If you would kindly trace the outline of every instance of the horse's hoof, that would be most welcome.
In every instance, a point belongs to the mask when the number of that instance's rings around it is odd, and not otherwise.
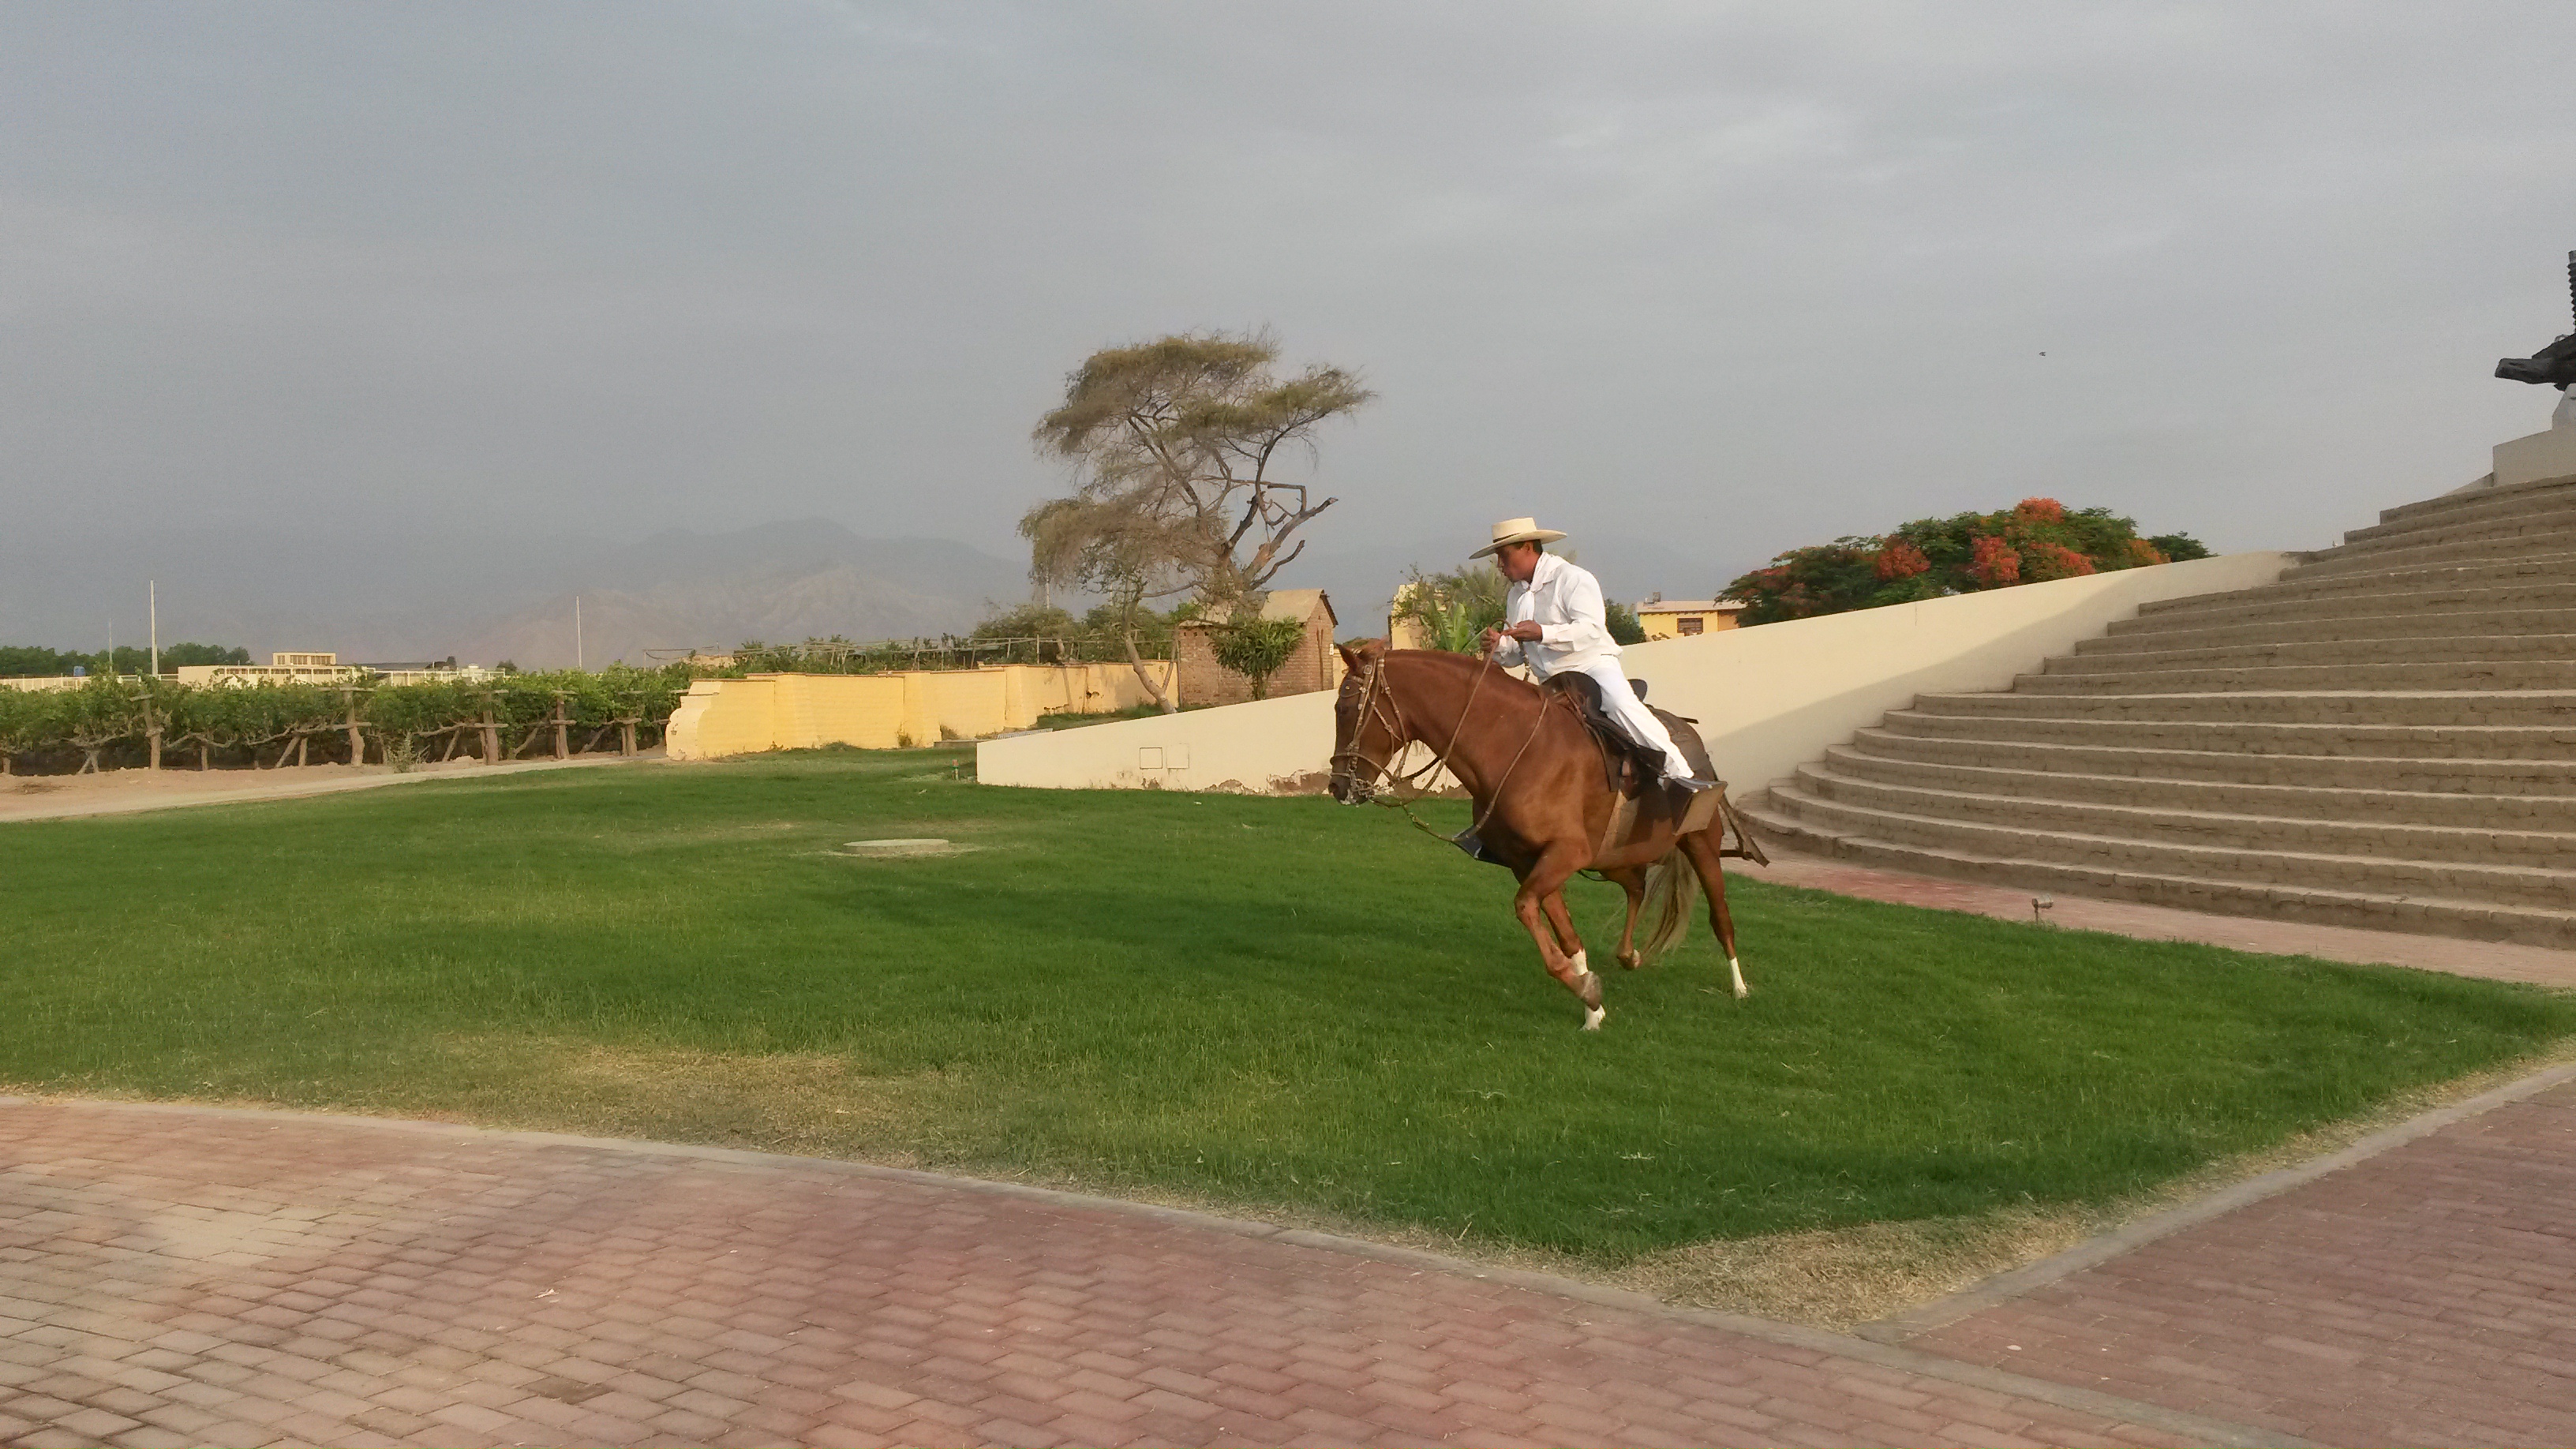
[[[1631,953],[1619,953],[1616,958],[1618,962],[1625,970],[1637,970],[1645,963],[1641,953]]]
[[[1587,1007],[1581,1029],[1585,1031],[1595,1031],[1599,1030],[1606,1015],[1606,1007]]]

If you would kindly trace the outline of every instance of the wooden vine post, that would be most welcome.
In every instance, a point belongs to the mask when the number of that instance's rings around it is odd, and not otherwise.
[[[554,694],[555,708],[552,722],[554,733],[554,758],[559,761],[567,759],[569,755],[567,731],[570,721],[565,712],[568,693],[557,690]]]
[[[165,720],[157,707],[151,688],[147,684],[141,696],[143,720],[148,748],[148,769],[158,772],[162,767],[162,758]]]
[[[494,714],[493,696],[487,690],[483,696],[480,723],[483,763],[496,766],[502,762],[500,733]]]
[[[356,686],[343,686],[340,691],[344,697],[345,716],[344,721],[352,765],[360,765],[364,763],[365,748],[357,714],[356,697],[362,691]],[[299,749],[299,764],[303,762]]]

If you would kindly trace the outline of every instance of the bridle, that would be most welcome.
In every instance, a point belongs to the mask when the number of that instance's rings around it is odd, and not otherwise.
[[[1359,720],[1352,731],[1350,747],[1335,751],[1327,761],[1338,769],[1346,759],[1367,767],[1367,773],[1349,770],[1357,803],[1389,805],[1400,810],[1415,827],[1448,843],[1452,837],[1427,824],[1411,808],[1411,802],[1430,793],[1425,777],[1448,763],[1486,677],[1494,670],[1493,655],[1485,654],[1446,746],[1414,771],[1398,772],[1393,763],[1408,744],[1428,742],[1413,733],[1399,702],[1383,682],[1387,655],[1372,661],[1362,682]],[[1548,703],[1543,698],[1531,730],[1493,786],[1488,803],[1472,817],[1468,834],[1479,832],[1500,801],[1502,789],[1544,725]],[[1372,759],[1358,746],[1372,720],[1384,725],[1395,748],[1386,760]]]
[[[1439,762],[1435,760],[1411,772],[1400,773],[1393,769],[1393,762],[1413,739],[1399,702],[1383,688],[1384,657],[1373,661],[1356,681],[1361,687],[1358,724],[1353,728],[1350,747],[1335,751],[1327,761],[1340,771],[1346,761],[1367,768],[1364,774],[1357,768],[1349,769],[1358,803],[1375,803],[1381,787],[1412,786],[1419,791],[1418,779]],[[1372,721],[1384,726],[1394,746],[1386,760],[1371,759],[1360,747],[1361,738]]]

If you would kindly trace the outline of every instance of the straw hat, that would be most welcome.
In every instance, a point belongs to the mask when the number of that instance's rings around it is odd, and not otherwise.
[[[1506,544],[1529,542],[1545,543],[1564,539],[1567,535],[1560,531],[1539,528],[1533,516],[1502,520],[1493,525],[1491,544],[1470,554],[1470,558],[1480,558],[1494,553]]]

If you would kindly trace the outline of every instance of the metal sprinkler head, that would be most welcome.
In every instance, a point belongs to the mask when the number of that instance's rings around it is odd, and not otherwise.
[[[2054,905],[2053,897],[2046,895],[2039,895],[2032,898],[2034,921],[2044,923],[2044,913],[2052,909]]]

